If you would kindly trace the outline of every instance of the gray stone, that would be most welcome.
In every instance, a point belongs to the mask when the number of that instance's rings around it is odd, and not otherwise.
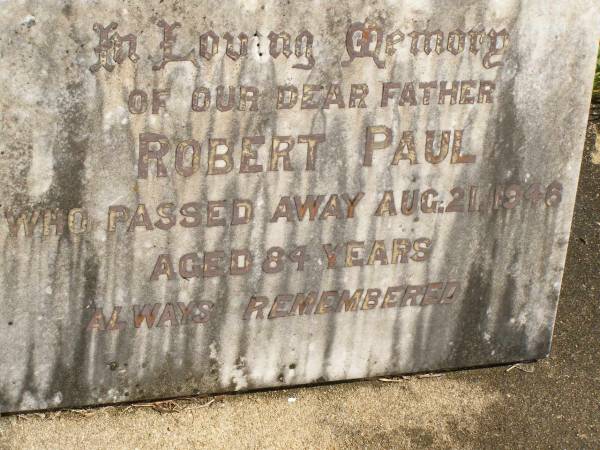
[[[204,1],[155,3],[113,0],[66,3],[53,0],[41,2],[3,1],[0,22],[1,199],[0,413],[253,389],[535,360],[549,353],[574,203],[597,48],[600,9],[595,1],[434,1],[364,2]]]

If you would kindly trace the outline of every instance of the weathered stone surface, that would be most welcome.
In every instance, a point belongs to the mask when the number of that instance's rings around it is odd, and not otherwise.
[[[262,2],[146,2],[109,0],[95,3],[2,2],[0,53],[2,130],[0,148],[2,270],[0,274],[0,412],[15,411],[268,387],[530,360],[548,355],[574,201],[598,38],[598,6],[593,2],[498,1],[448,2]],[[428,46],[418,32],[433,32]]]

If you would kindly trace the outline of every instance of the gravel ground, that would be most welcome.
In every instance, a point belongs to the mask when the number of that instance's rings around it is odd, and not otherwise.
[[[600,444],[600,286],[597,255],[600,249],[600,139],[595,150],[594,125],[590,125],[577,202],[551,357],[537,363],[515,367],[499,367],[458,372],[431,377],[413,377],[385,382],[376,380],[294,389],[126,406],[0,417],[0,449],[137,448],[348,448],[598,448]]]

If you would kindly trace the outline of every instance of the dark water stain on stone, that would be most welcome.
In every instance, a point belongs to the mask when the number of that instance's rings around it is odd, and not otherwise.
[[[51,185],[46,195],[46,200],[48,204],[66,211],[84,206],[85,178],[85,167],[86,153],[89,147],[89,131],[84,126],[87,116],[86,107],[82,100],[85,90],[83,81],[67,84],[65,95],[58,101],[61,112],[61,122],[60,126],[65,139],[56,143],[53,149],[53,176]],[[70,326],[80,327],[79,332],[75,331],[76,338],[67,342],[59,336],[61,344],[56,350],[50,392],[61,392],[64,404],[76,404],[81,398],[81,393],[87,390],[81,370],[85,365],[85,359],[88,337],[85,332],[85,324],[73,319]],[[98,263],[89,263],[82,274],[75,262],[84,257],[89,247],[85,241],[86,237],[76,238],[81,240],[75,243],[68,235],[59,236],[58,246],[64,248],[66,258],[70,259],[69,272],[74,284],[68,283],[69,286],[79,284],[80,278],[84,278],[83,283],[84,289],[83,296],[96,297],[90,290],[96,286],[98,275]],[[81,321],[85,315],[83,313],[87,299],[80,297],[78,290],[70,288],[69,292],[59,294],[66,295],[69,311],[77,312]],[[87,256],[91,262],[94,257],[93,253]],[[69,335],[74,330],[64,330]],[[63,276],[68,274],[58,274],[55,276]]]

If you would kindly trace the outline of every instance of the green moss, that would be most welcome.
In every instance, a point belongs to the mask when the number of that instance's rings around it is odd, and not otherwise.
[[[596,68],[596,73],[594,81],[594,91],[593,89],[594,96],[596,101],[600,102],[600,53],[599,51]]]

